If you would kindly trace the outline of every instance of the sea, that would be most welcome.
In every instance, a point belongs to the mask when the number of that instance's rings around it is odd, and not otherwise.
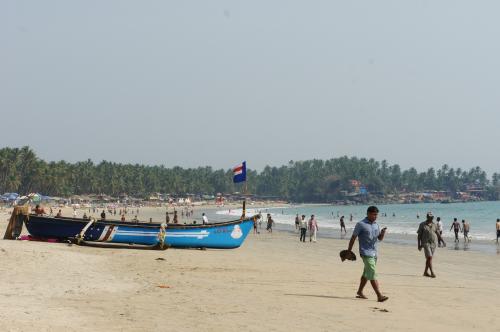
[[[427,213],[431,211],[435,218],[441,217],[444,227],[444,237],[447,243],[447,250],[470,250],[496,254],[500,255],[500,248],[496,243],[496,219],[500,217],[500,202],[490,202],[450,203],[449,204],[435,203],[403,204],[377,205],[380,211],[377,221],[381,227],[387,227],[387,233],[384,241],[397,244],[416,246],[416,232],[420,223],[424,221]],[[314,214],[318,222],[319,231],[317,236],[324,237],[342,238],[348,240],[356,223],[365,217],[367,206],[363,205],[342,206],[332,205],[290,205],[282,207],[252,209],[251,205],[246,215],[262,213],[264,217],[269,212],[275,222],[275,228],[284,231],[295,232],[295,216],[305,214],[307,220]],[[470,225],[470,243],[464,243],[463,234],[459,233],[460,243],[454,243],[454,233],[450,229],[454,217],[461,223],[465,219]],[[209,218],[215,221],[228,220],[232,217],[241,215],[241,209],[235,210],[226,210],[222,209],[208,214]],[[340,231],[340,219],[343,215],[348,233],[347,236],[341,236]],[[265,219],[261,226],[265,232]]]

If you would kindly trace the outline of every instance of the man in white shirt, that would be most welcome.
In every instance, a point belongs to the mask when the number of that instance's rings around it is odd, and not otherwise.
[[[208,219],[206,215],[204,214],[206,213],[202,213],[203,224],[208,224]]]
[[[300,233],[300,237],[299,241],[304,242],[305,242],[306,233],[308,225],[308,224],[305,218],[307,216],[303,215],[302,216],[302,217],[300,221],[299,220]]]
[[[436,224],[438,232],[442,238],[438,239],[438,245],[439,247],[444,246],[442,247],[446,246],[444,241],[442,239],[443,228],[443,224],[440,217],[437,217],[437,222]]]

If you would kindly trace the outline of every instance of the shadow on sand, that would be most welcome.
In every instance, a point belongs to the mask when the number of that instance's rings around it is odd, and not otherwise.
[[[329,299],[333,299],[352,300],[359,301],[359,299],[357,299],[354,297],[345,297],[335,296],[325,295],[307,294],[285,294],[283,295],[289,296],[308,297],[325,298]]]

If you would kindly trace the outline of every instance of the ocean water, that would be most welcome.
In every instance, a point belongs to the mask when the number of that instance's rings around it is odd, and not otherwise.
[[[458,203],[444,204],[436,203],[378,205],[380,212],[377,221],[382,227],[387,227],[386,241],[395,243],[416,245],[416,232],[420,222],[424,221],[426,213],[431,211],[436,218],[440,216],[444,227],[444,236],[450,248],[457,250],[476,250],[500,253],[495,243],[496,237],[496,219],[500,217],[500,202],[473,202],[469,203]],[[264,214],[271,213],[278,229],[294,231],[295,214],[305,214],[307,221],[313,213],[316,217],[320,230],[318,234],[323,236],[340,237],[340,225],[339,216],[343,215],[349,237],[357,221],[365,218],[367,206],[363,205],[349,206],[319,205],[296,205],[276,208],[249,209],[248,214],[260,212]],[[454,217],[460,222],[464,219],[469,222],[471,243],[466,245],[463,244],[463,235],[460,234],[461,247],[454,245],[454,233],[450,229]],[[241,210],[220,210],[215,213],[220,217],[236,216],[241,215]],[[353,219],[349,221],[352,213]]]

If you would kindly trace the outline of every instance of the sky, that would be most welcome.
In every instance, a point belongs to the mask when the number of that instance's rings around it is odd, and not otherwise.
[[[447,164],[453,167],[469,168],[478,165],[490,173],[500,170],[500,155],[494,146],[500,141],[500,44],[498,40],[500,3],[496,1],[353,0],[349,1],[136,1],[118,0],[96,1],[39,1],[1,0],[0,8],[0,147],[31,146],[42,160],[87,160],[188,167],[209,166],[227,169],[246,159],[249,168],[262,169],[265,165],[280,166],[291,160],[327,159],[344,155],[371,158],[422,170]]]

